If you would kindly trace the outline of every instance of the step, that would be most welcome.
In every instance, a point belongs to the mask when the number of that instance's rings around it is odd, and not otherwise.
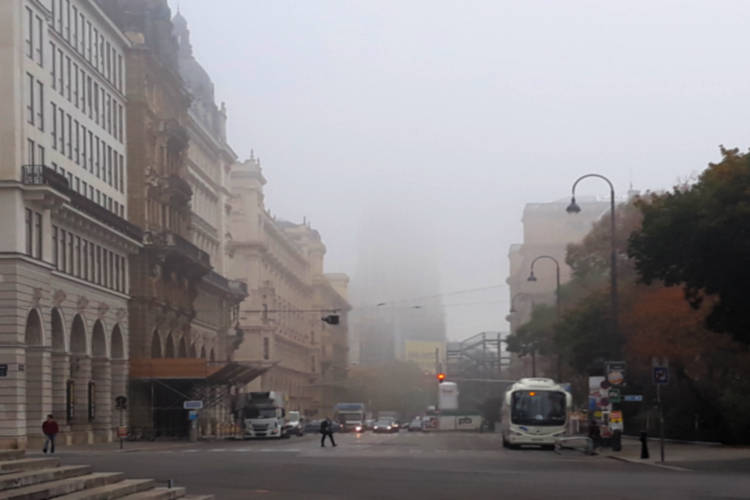
[[[63,496],[57,498],[61,500],[108,500],[117,499],[151,489],[155,484],[154,479],[127,479],[125,480],[101,486],[92,489],[88,489]]]
[[[57,497],[83,490],[97,487],[118,482],[123,480],[123,473],[93,473],[85,475],[73,477],[30,486],[3,491],[0,491],[0,500],[40,500]]]
[[[0,471],[4,472],[11,471],[26,471],[58,467],[61,461],[57,458],[22,458],[15,460],[0,461]]]
[[[215,499],[214,495],[190,495],[182,498],[184,499],[182,500],[213,500]]]
[[[185,487],[175,487],[171,488],[163,487],[158,487],[147,491],[124,497],[121,500],[171,500],[184,497],[186,493]]]
[[[77,465],[75,466],[53,467],[43,469],[17,472],[6,474],[0,476],[0,491],[28,486],[50,481],[54,481],[71,477],[80,476],[88,474],[92,471],[92,466]]]
[[[25,456],[25,450],[12,449],[10,450],[0,450],[0,461],[13,460],[20,459]]]

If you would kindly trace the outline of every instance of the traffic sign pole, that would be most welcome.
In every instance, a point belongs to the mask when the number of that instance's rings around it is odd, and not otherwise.
[[[665,457],[664,442],[664,422],[663,407],[661,399],[661,384],[657,384],[657,400],[659,411],[660,435],[660,453],[661,463],[664,464]]]

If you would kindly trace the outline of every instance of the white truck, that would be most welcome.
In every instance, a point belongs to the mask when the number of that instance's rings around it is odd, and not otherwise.
[[[242,420],[244,425],[244,438],[248,439],[257,438],[282,438],[287,436],[284,431],[285,419],[285,401],[282,393],[274,391],[254,392],[247,393],[241,411]]]

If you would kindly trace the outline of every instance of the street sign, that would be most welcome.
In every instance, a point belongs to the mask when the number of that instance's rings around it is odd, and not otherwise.
[[[118,437],[121,438],[127,438],[128,434],[128,428],[125,426],[119,426],[118,429]]]
[[[626,402],[642,402],[643,400],[643,395],[639,395],[632,394],[628,395],[624,395],[623,400]]]
[[[611,403],[620,403],[621,399],[621,393],[619,388],[614,388],[614,387],[609,389],[608,394],[609,392],[609,398]]]
[[[660,385],[664,385],[669,383],[669,371],[668,367],[664,366],[654,366],[653,369],[653,380],[654,384]]]
[[[184,409],[189,410],[199,410],[203,408],[203,401],[201,400],[187,400],[189,401],[184,401],[183,406]]]
[[[194,420],[198,419],[198,411],[196,410],[190,410],[189,413],[189,420]]]

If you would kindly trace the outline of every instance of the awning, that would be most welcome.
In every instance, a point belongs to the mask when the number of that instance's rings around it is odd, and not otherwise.
[[[206,377],[206,383],[214,385],[245,385],[270,369],[275,363],[252,361],[233,361],[226,364]]]

